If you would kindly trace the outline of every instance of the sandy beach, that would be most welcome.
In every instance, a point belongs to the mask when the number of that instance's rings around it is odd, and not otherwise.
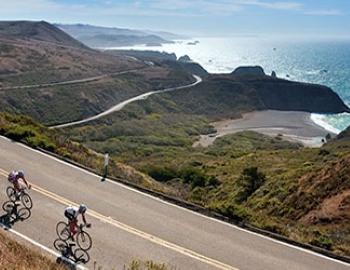
[[[257,132],[274,137],[280,134],[283,134],[283,139],[301,143],[307,147],[320,147],[323,143],[322,141],[329,132],[332,136],[336,135],[320,126],[311,120],[311,114],[306,112],[282,111],[266,110],[268,111],[258,111],[244,114],[242,118],[238,119],[229,119],[211,123],[217,131],[215,134],[201,135],[200,140],[194,143],[193,147],[201,146],[206,147],[212,144],[215,140],[215,139],[226,135],[248,130]]]

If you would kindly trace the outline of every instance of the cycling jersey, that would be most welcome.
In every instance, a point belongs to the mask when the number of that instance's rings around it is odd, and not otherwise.
[[[17,171],[12,171],[8,176],[8,181],[10,181],[12,183],[17,182],[15,181],[19,181],[17,180],[22,177],[19,176],[19,172]]]

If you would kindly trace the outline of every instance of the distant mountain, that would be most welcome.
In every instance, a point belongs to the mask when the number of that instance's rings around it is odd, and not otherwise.
[[[55,24],[59,28],[88,46],[93,47],[112,47],[129,46],[145,44],[148,45],[157,45],[161,44],[172,43],[172,39],[179,39],[180,36],[171,33],[163,32],[144,31],[118,28],[103,27],[83,24],[74,24],[70,25],[60,24]]]
[[[161,31],[153,31],[145,30],[144,32],[152,35],[156,35],[164,39],[169,40],[180,40],[189,39],[189,37],[184,35],[180,35],[172,33]]]
[[[121,55],[112,55],[87,47],[55,26],[45,22],[36,22],[14,21],[14,22],[0,22],[0,111],[5,111],[29,115],[43,123],[59,123],[83,118],[104,110],[123,100],[148,91],[187,84],[193,82],[193,76],[180,66],[172,67],[166,64],[156,65],[151,65],[133,57]],[[56,82],[79,81],[78,83],[69,83],[65,85],[54,85]],[[131,71],[124,74],[117,74],[122,71]],[[87,78],[99,78],[91,82]]]
[[[28,21],[0,21],[0,57],[1,61],[0,70],[0,87],[6,87],[17,85],[44,83],[55,81],[72,80],[109,73],[116,72],[120,70],[131,69],[141,65],[137,61],[123,57],[113,56],[94,50],[84,45],[63,31],[53,25],[43,21],[38,22]]]
[[[5,40],[12,41],[16,40],[27,41],[36,41],[52,43],[60,45],[68,46],[87,49],[87,47],[63,31],[56,27],[44,21],[37,22],[31,21],[0,21],[0,39]]]

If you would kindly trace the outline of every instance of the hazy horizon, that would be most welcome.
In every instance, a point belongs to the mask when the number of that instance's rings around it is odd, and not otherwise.
[[[336,0],[332,1],[322,0],[316,2],[311,0],[230,0],[219,0],[215,1],[201,0],[186,1],[182,0],[141,0],[135,1],[121,0],[117,1],[107,0],[31,0],[24,1],[14,0],[10,2],[1,0],[1,6],[0,15],[2,20],[33,20],[37,21],[44,20],[52,23],[73,24],[78,23],[109,27],[114,27],[158,31],[164,31],[191,36],[221,37],[228,36],[258,36],[295,37],[350,38],[350,29],[345,25],[350,25],[350,1]]]

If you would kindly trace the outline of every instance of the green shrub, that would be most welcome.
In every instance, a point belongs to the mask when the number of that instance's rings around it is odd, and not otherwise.
[[[238,185],[240,189],[240,191],[237,198],[239,202],[241,202],[245,201],[258,189],[264,184],[266,178],[264,174],[260,172],[259,172],[257,167],[249,167],[244,169],[240,177],[237,182]]]
[[[41,148],[48,151],[52,152],[56,152],[57,147],[56,146],[54,143],[49,141],[49,138],[41,136],[34,136],[36,137],[32,137],[26,138],[27,143],[32,147]]]
[[[237,221],[241,221],[248,220],[248,219],[250,216],[250,215],[247,210],[247,209],[240,205],[228,202],[217,205],[212,209],[220,213],[225,216],[235,220]]]
[[[208,176],[204,171],[198,168],[190,167],[186,167],[181,169],[177,169],[166,167],[152,166],[154,167],[146,168],[145,172],[154,179],[161,182],[165,182],[177,178],[182,179],[183,183],[190,184],[191,188],[193,189],[197,187],[201,187],[212,186],[214,187],[220,184],[216,177],[212,176]]]
[[[312,245],[316,246],[330,250],[332,249],[333,243],[331,239],[325,235],[321,235],[316,237],[309,243]]]
[[[124,269],[129,270],[170,270],[175,268],[171,267],[170,267],[164,264],[161,264],[150,261],[143,262],[139,260],[133,260],[126,269],[125,267]]]
[[[14,125],[7,130],[6,130],[4,135],[9,138],[19,141],[26,138],[36,136],[36,134],[31,127],[15,125]]]
[[[325,149],[321,149],[320,148],[319,155],[324,156],[328,155],[331,153],[327,150]]]
[[[183,169],[180,173],[181,178],[183,179],[184,183],[190,183],[192,188],[199,187],[205,187],[207,178],[205,174],[199,169],[190,167]]]
[[[178,173],[175,169],[166,167],[151,167],[145,172],[149,175],[156,180],[161,182],[165,182],[176,178],[178,177]]]
[[[265,230],[278,234],[283,235],[287,235],[287,231],[286,231],[285,227],[273,221],[269,221],[264,221],[264,223],[258,226]]]

